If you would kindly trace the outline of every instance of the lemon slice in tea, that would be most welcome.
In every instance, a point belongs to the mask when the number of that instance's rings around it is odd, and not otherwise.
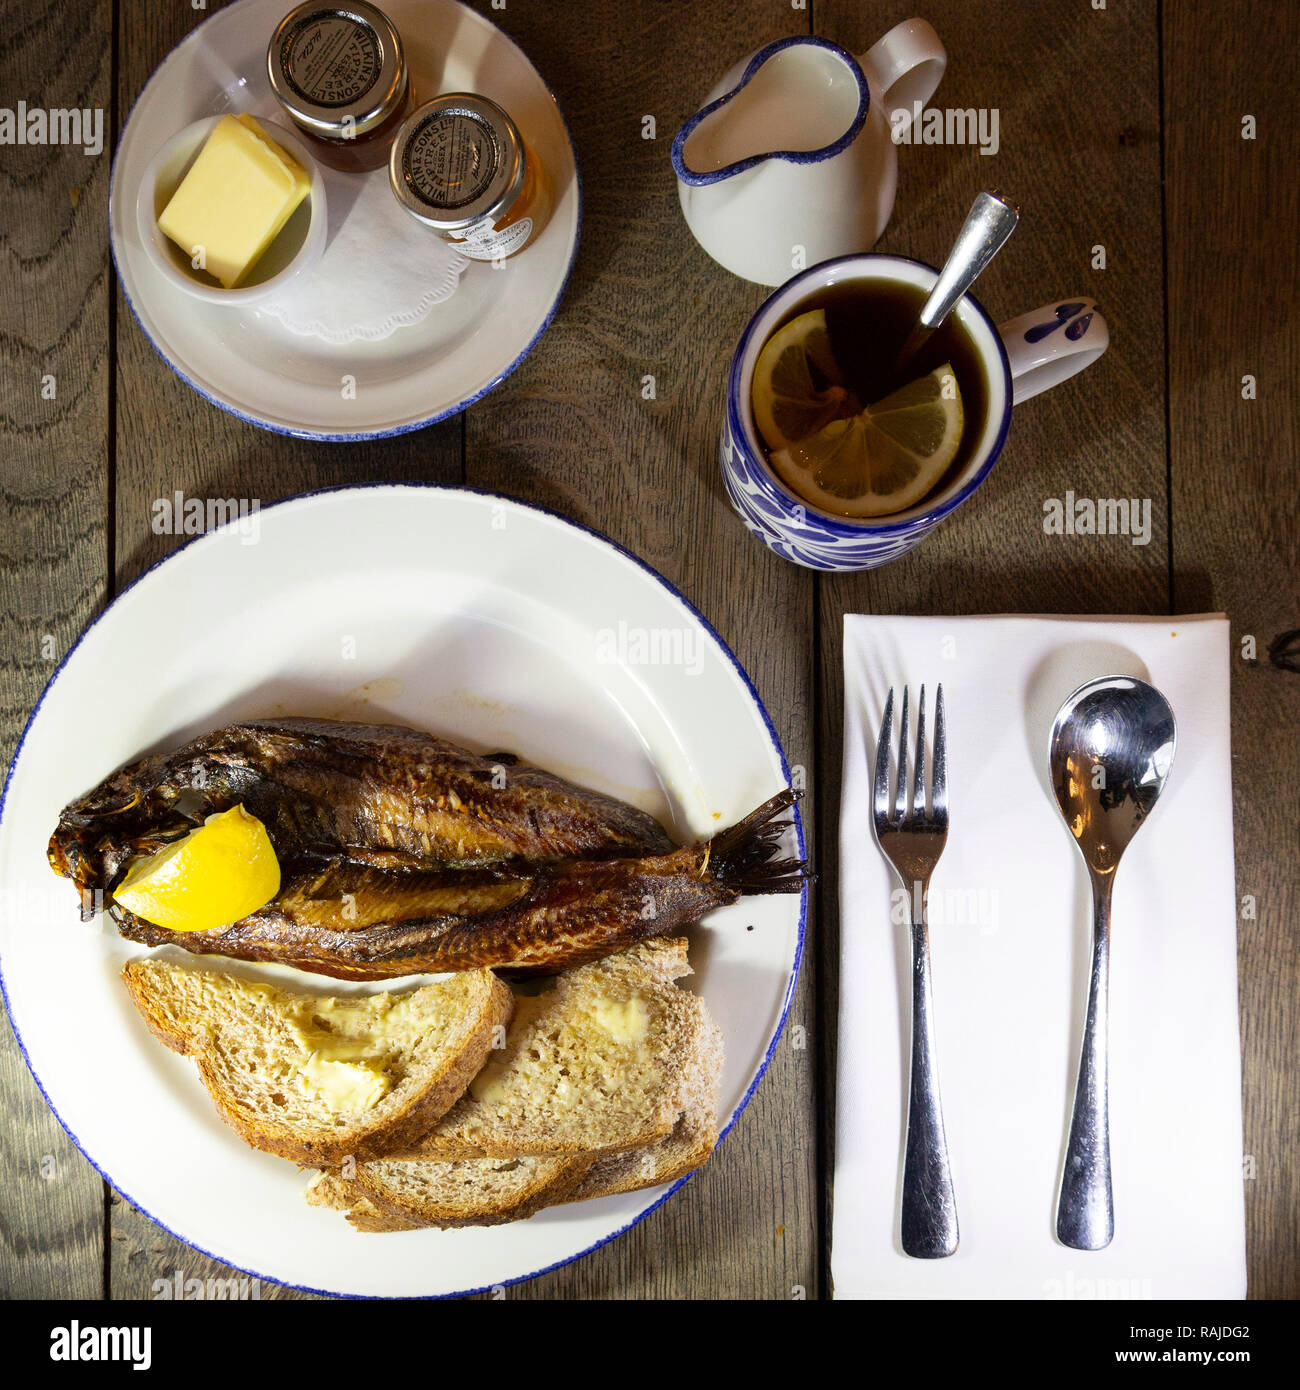
[[[915,505],[932,489],[957,456],[964,426],[962,401],[951,364],[944,364],[933,372],[906,385],[849,419],[833,419],[814,435],[772,452],[772,463],[787,486],[810,503],[830,512],[857,518],[890,515]]]
[[[115,900],[139,918],[169,930],[196,932],[213,930],[231,924],[265,906],[279,892],[281,875],[278,860],[263,823],[239,806],[209,817],[203,825],[134,864],[113,894]]]
[[[854,413],[860,407],[843,384],[843,377],[833,353],[824,309],[801,314],[779,329],[764,346],[756,364],[751,393],[756,426],[768,449],[782,449],[813,435],[837,417]]]

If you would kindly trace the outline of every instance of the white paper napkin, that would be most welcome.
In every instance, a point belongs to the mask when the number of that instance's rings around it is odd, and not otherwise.
[[[840,835],[841,971],[832,1268],[836,1298],[1241,1298],[1246,1285],[1234,878],[1230,784],[1228,626],[1221,614],[1167,619],[887,618],[845,616],[845,746]],[[1117,673],[1146,678],[1167,696],[1177,720],[1177,752],[1165,794],[1125,854],[1114,888],[1111,969],[1110,1100],[1115,1236],[1106,1251],[1079,1253],[1054,1238],[1056,1191],[1070,1112],[1087,983],[1092,913],[1085,869],[1051,796],[1046,769],[1047,734],[1063,698],[1088,678]],[[869,828],[875,745],[887,689],[924,681],[932,717],[934,684],[943,682],[947,717],[950,833],[931,886],[932,968],[941,1088],[961,1231],[960,1250],[948,1260],[914,1260],[900,1253],[897,1229],[908,1054],[910,945],[908,925],[890,922],[891,895],[898,886]]]
[[[438,304],[452,297],[470,261],[414,219],[398,204],[391,190],[386,167],[365,173],[345,173],[322,166],[329,217],[328,242],[319,264],[292,280],[281,294],[256,306],[299,335],[317,337],[332,343],[382,340],[399,328],[420,322]]]

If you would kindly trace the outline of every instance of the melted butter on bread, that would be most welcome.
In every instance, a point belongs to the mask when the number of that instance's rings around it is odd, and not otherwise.
[[[356,999],[334,998],[317,1000],[288,1022],[299,1052],[305,1057],[299,1071],[306,1088],[334,1111],[349,1112],[373,1108],[392,1088],[386,1065],[390,1056],[400,1045],[411,1024],[402,998],[385,993]]]
[[[474,1101],[485,1105],[494,1105],[507,1097],[509,1093],[510,1069],[502,1062],[489,1060],[470,1083],[469,1092]]]
[[[306,1085],[313,1094],[333,1110],[351,1112],[372,1109],[389,1091],[389,1079],[375,1064],[332,1060],[313,1053],[302,1067],[301,1074]]]
[[[649,1023],[649,1014],[645,1001],[637,994],[625,1000],[602,998],[593,1002],[593,1014],[597,1023],[617,1041],[633,1043],[643,1040],[647,1034]]]

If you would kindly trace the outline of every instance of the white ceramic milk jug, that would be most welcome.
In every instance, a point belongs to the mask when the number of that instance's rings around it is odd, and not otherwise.
[[[735,274],[766,285],[779,285],[799,270],[833,257],[870,250],[889,223],[897,185],[897,141],[935,91],[946,67],[946,53],[932,26],[916,17],[897,25],[859,58],[837,44],[809,35],[775,40],[732,67],[675,137],[672,154],[683,212],[693,234],[713,258]]]

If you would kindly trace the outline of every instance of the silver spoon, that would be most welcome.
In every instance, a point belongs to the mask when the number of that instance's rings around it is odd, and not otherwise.
[[[1174,757],[1176,735],[1174,715],[1163,694],[1142,680],[1121,676],[1108,676],[1086,683],[1069,696],[1056,716],[1050,740],[1049,764],[1051,781],[1061,812],[1090,873],[1094,905],[1093,950],[1086,1020],[1072,1119],[1057,1209],[1057,1236],[1065,1246],[1092,1251],[1108,1246],[1114,1233],[1108,1122],[1107,1014],[1110,905],[1115,873],[1124,851],[1162,792]]]
[[[1007,240],[1018,223],[1019,209],[995,190],[985,190],[977,195],[935,284],[921,311],[918,320],[898,356],[891,377],[895,382],[935,329],[939,327]]]

